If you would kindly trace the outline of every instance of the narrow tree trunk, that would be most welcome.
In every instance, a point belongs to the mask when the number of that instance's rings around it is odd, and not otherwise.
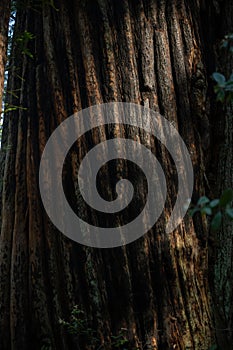
[[[7,50],[8,27],[10,15],[10,1],[8,0],[2,0],[0,6],[0,14],[1,12],[0,21],[0,110],[2,110],[2,101],[4,85],[4,70],[6,62]]]
[[[187,216],[179,227],[170,234],[165,232],[165,223],[172,210],[177,189],[174,183],[175,169],[165,149],[152,139],[149,145],[158,158],[166,174],[168,197],[165,212],[152,230],[142,238],[127,246],[107,250],[84,247],[65,238],[51,223],[41,203],[38,182],[39,162],[46,143],[53,130],[71,114],[91,105],[112,101],[132,102],[144,105],[162,114],[176,126],[187,145],[192,158],[195,174],[195,197],[204,194],[205,161],[203,154],[208,152],[209,136],[207,81],[205,62],[204,32],[207,25],[198,1],[113,1],[103,0],[89,1],[75,0],[71,1],[59,0],[52,6],[46,3],[33,9],[33,4],[18,10],[16,28],[18,32],[25,30],[34,34],[36,38],[28,45],[33,57],[19,55],[15,46],[14,55],[20,58],[16,64],[17,77],[11,72],[10,88],[21,87],[20,102],[25,109],[7,113],[4,123],[4,145],[11,146],[3,148],[4,168],[2,203],[2,221],[0,241],[0,349],[40,349],[46,345],[54,349],[94,349],[84,338],[76,340],[65,333],[58,321],[60,317],[67,318],[76,303],[84,310],[90,327],[96,330],[98,338],[104,349],[111,349],[111,335],[117,335],[122,327],[127,329],[127,337],[130,341],[130,348],[149,349],[207,349],[216,342],[208,279],[208,246],[207,223],[203,217],[194,222]],[[76,175],[78,162],[90,148],[90,137],[85,137],[71,152],[64,171],[66,194],[75,205],[79,204]],[[116,126],[103,134],[103,129],[91,135],[93,144],[100,142],[110,135],[129,135],[134,139],[139,133],[142,144],[147,142],[146,135],[138,130],[120,129]],[[110,182],[111,173],[106,170],[105,183]],[[100,219],[93,215],[92,220],[97,224]],[[212,5],[206,0],[206,7],[212,10]],[[144,200],[145,194],[140,192],[140,198]]]
[[[211,287],[213,293],[215,320],[215,326],[219,347],[221,349],[231,349],[233,341],[233,272],[233,243],[232,236],[233,224],[229,219],[224,220],[220,231],[212,239],[213,244],[210,247],[210,273],[214,276],[211,282]],[[211,179],[217,175],[218,181],[214,181],[211,186],[215,196],[219,197],[224,190],[228,188],[233,188],[232,163],[233,165],[232,152],[233,142],[232,135],[233,125],[232,116],[233,114],[232,103],[225,105],[213,103],[211,110],[211,114],[213,119],[213,143],[211,161],[208,172]],[[221,49],[221,41],[226,34],[232,33],[233,13],[232,3],[226,1],[217,9],[216,18],[216,22],[222,23],[218,29],[218,34],[214,37],[212,54],[216,56],[216,70],[222,73],[228,80],[232,73],[233,65],[233,61],[232,56],[228,50]],[[224,21],[220,20],[224,17]]]

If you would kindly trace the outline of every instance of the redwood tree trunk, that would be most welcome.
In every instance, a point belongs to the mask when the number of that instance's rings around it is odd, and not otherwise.
[[[0,349],[40,349],[45,346],[55,349],[96,349],[102,344],[104,349],[111,349],[111,335],[117,335],[121,328],[126,328],[131,349],[207,349],[216,342],[210,292],[208,280],[208,230],[205,218],[198,218],[193,222],[188,214],[181,225],[169,235],[165,230],[165,220],[171,213],[177,188],[174,182],[175,170],[172,162],[165,149],[156,140],[150,139],[150,149],[157,155],[166,175],[168,194],[166,209],[155,227],[142,238],[127,246],[111,249],[96,249],[82,246],[67,239],[52,225],[41,203],[38,182],[39,162],[46,143],[53,130],[64,120],[72,114],[91,105],[112,101],[134,102],[158,111],[171,121],[179,131],[189,150],[195,173],[194,197],[205,194],[205,156],[209,148],[209,104],[208,87],[209,71],[206,47],[208,36],[206,19],[211,20],[205,14],[210,12],[215,16],[215,9],[209,0],[201,8],[198,0],[192,1],[179,0],[175,1],[131,0],[116,1],[102,0],[89,1],[77,0],[57,0],[54,7],[46,2],[34,5],[28,0],[28,6],[19,6],[15,32],[29,31],[35,35],[28,48],[34,57],[22,55],[15,44],[14,49],[14,69],[9,78],[11,90],[20,88],[20,103],[26,110],[20,109],[5,115],[3,146],[4,172],[3,180],[0,247]],[[148,143],[147,136],[138,130],[113,126],[112,129],[94,132],[72,148],[64,172],[66,193],[75,207],[79,202],[76,174],[78,162],[93,145],[110,136],[127,135],[133,139],[139,134],[141,143]],[[59,323],[59,318],[68,318],[75,303],[84,310],[89,326],[96,331],[97,345],[92,347],[86,338],[70,336]],[[110,181],[112,171],[105,169],[104,185]],[[88,212],[96,224],[102,219]],[[139,199],[144,200],[145,193],[140,190]]]

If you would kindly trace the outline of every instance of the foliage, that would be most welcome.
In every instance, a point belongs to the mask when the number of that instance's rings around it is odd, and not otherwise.
[[[217,72],[214,72],[212,76],[214,80],[217,84],[214,86],[214,90],[217,96],[217,101],[219,101],[223,103],[225,102],[227,103],[233,100],[233,72],[231,75],[229,79],[227,81],[225,77],[225,76]]]
[[[40,350],[53,350],[52,346],[49,344],[45,343],[44,346],[43,344]]]
[[[128,350],[124,347],[129,344],[129,342],[123,333],[128,330],[122,328],[119,333],[119,334],[114,336],[113,334],[111,337],[111,346],[115,349],[119,349]],[[124,346],[123,348],[121,347]]]
[[[25,107],[21,107],[23,106],[16,105],[5,103],[5,105],[4,114],[10,112],[10,111],[21,110],[27,110],[27,108]]]
[[[85,315],[84,311],[80,309],[78,305],[75,305],[72,311],[71,310],[71,315],[69,321],[66,321],[60,318],[59,320],[59,324],[66,328],[68,333],[71,334],[76,335],[79,337],[84,337],[86,341],[88,341],[90,345],[91,345],[97,341],[97,340],[94,335],[95,332],[92,328],[88,327],[88,321],[85,317]]]
[[[85,317],[85,312],[76,304],[71,312],[71,315],[69,321],[66,321],[60,318],[58,323],[63,326],[67,331],[70,334],[78,336],[78,340],[82,336],[88,346],[95,346],[96,350],[104,350],[104,344],[100,344],[100,340],[95,336],[95,332],[92,328],[88,327],[88,321]],[[127,329],[121,328],[117,335],[111,335],[111,343],[106,345],[111,345],[111,349],[122,350],[139,350],[134,348],[134,349],[130,348],[129,341],[126,336]]]
[[[230,76],[228,81],[224,75],[218,72],[214,72],[212,76],[213,80],[215,81],[214,92],[215,92],[217,97],[217,101],[228,103],[232,101],[233,99],[233,72]],[[220,47],[226,49],[228,49],[231,54],[233,54],[233,34],[228,34],[223,39]]]
[[[224,36],[224,40],[223,38],[221,45],[221,48],[228,49],[230,53],[232,53],[233,55],[233,33],[231,33],[229,34]]]
[[[32,33],[25,30],[25,31],[19,34],[18,35],[15,40],[16,40],[16,44],[17,43],[21,53],[24,55],[26,55],[31,58],[33,58],[33,54],[30,51],[28,47],[29,42],[33,40],[35,37]]]
[[[223,218],[225,216],[232,220],[233,220],[233,210],[232,206],[233,196],[233,190],[231,189],[226,189],[222,194],[220,198],[221,199],[216,199],[210,200],[208,197],[204,196],[200,197],[196,205],[191,207],[190,211],[190,215],[193,216],[197,213],[201,213],[199,214],[204,215],[210,216],[212,217],[211,221],[210,226],[213,231],[216,231],[220,229]]]

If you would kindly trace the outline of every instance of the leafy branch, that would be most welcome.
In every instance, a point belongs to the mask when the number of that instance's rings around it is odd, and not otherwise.
[[[16,105],[5,103],[4,108],[5,106],[4,110],[0,111],[0,114],[5,114],[12,111],[21,110],[27,110],[27,108],[25,107],[21,107],[23,106]]]
[[[216,72],[211,75],[216,83],[216,84],[214,87],[214,92],[216,93],[217,97],[217,101],[219,101],[223,103],[225,102],[228,103],[232,101],[233,99],[233,72],[231,75],[229,79],[227,81],[226,78],[223,74]]]
[[[231,54],[233,54],[233,33],[231,33],[229,34],[224,36],[224,39],[223,39],[220,47],[226,49],[228,49]]]
[[[81,309],[76,304],[71,311],[70,320],[66,321],[60,318],[58,323],[66,329],[69,334],[76,335],[79,337],[84,337],[85,341],[87,342],[89,346],[95,346],[96,350],[100,350],[105,349],[105,345],[109,346],[113,349],[124,350],[130,350],[128,349],[136,350],[140,350],[137,348],[130,348],[129,341],[126,336],[127,329],[121,328],[117,335],[111,335],[111,342],[106,344],[101,344],[100,346],[101,341],[95,337],[95,332],[92,328],[88,327],[88,321],[85,316],[85,312]]]
[[[193,216],[197,213],[199,213],[202,215],[206,215],[212,217],[210,224],[210,226],[213,231],[218,231],[220,228],[224,217],[225,215],[228,219],[233,220],[233,210],[232,206],[233,196],[233,189],[226,189],[222,194],[220,198],[221,199],[214,199],[212,200],[205,196],[200,197],[196,205],[192,205],[189,211],[190,215]]]
[[[33,55],[28,48],[28,46],[29,42],[33,40],[35,37],[32,33],[25,30],[24,32],[18,35],[16,39],[16,43],[18,44],[20,50],[23,55],[26,55],[31,58],[35,57]]]
[[[230,76],[228,81],[224,75],[218,72],[214,72],[212,76],[213,80],[215,81],[214,92],[216,93],[217,101],[219,101],[223,103],[227,103],[232,102],[233,98],[233,72]],[[228,49],[228,50],[232,55],[233,53],[233,33],[226,35],[222,41],[220,48]]]

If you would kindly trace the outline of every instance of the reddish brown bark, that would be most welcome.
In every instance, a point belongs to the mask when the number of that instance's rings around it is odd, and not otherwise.
[[[91,328],[95,329],[104,349],[111,348],[111,334],[117,334],[122,326],[126,329],[131,348],[147,349],[207,349],[216,342],[208,278],[208,245],[207,224],[204,218],[193,222],[188,215],[179,227],[171,234],[165,234],[165,223],[172,210],[177,189],[173,179],[176,175],[174,167],[165,149],[151,138],[149,145],[158,157],[163,167],[168,185],[168,196],[166,208],[160,220],[146,236],[125,247],[105,250],[88,248],[72,242],[55,229],[46,214],[40,199],[38,184],[38,174],[40,158],[48,138],[59,123],[75,112],[91,105],[111,101],[126,101],[144,105],[163,114],[177,127],[191,154],[195,173],[195,196],[203,195],[205,190],[205,157],[209,144],[208,76],[205,46],[205,11],[215,11],[211,4],[206,0],[206,8],[200,8],[199,1],[118,1],[98,0],[93,2],[80,0],[66,1],[58,0],[55,5],[59,11],[46,4],[35,9],[32,5],[18,11],[16,30],[26,30],[35,34],[35,40],[29,44],[34,59],[24,56],[15,64],[23,80],[11,75],[11,87],[21,87],[20,101],[27,109],[8,113],[5,118],[4,145],[9,144],[11,148],[3,148],[4,170],[2,200],[2,224],[0,240],[0,349],[41,349],[43,345],[49,345],[53,349],[91,349],[86,340],[71,338],[58,323],[60,317],[68,317],[74,304],[79,304],[84,311]],[[92,220],[97,224],[101,219],[87,209],[79,200],[77,188],[77,164],[90,147],[90,136],[79,141],[74,147],[67,162],[64,173],[67,195],[73,205],[81,204],[84,217],[92,215]],[[148,142],[147,136],[138,130],[127,128],[121,129],[116,125],[105,132],[96,130],[91,135],[94,144],[108,137],[110,133],[116,137],[120,134],[135,138],[138,134],[142,143]],[[104,184],[111,177],[106,169]],[[144,192],[139,191],[139,198],[143,198]]]

